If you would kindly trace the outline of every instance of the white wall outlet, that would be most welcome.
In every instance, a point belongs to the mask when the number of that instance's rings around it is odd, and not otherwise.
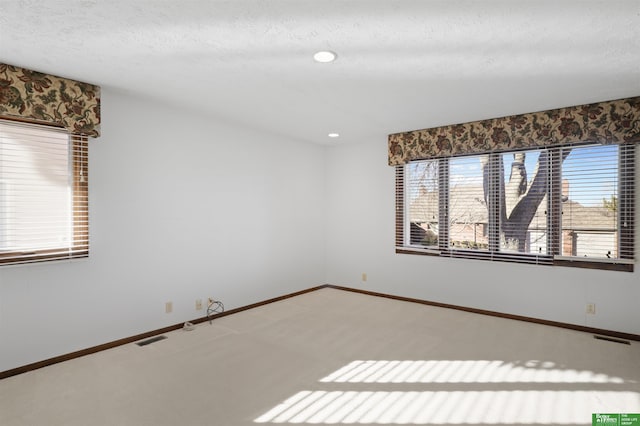
[[[367,280],[367,273],[362,273],[362,274],[361,278],[362,282],[366,282]]]
[[[173,306],[171,301],[165,303],[165,313],[171,313],[173,309]]]
[[[586,306],[586,314],[595,315],[596,313],[596,305],[593,303],[588,303]]]
[[[203,309],[202,299],[197,299],[195,302],[195,308],[198,312],[199,311]]]

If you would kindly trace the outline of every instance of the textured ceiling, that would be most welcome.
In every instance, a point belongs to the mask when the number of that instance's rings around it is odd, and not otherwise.
[[[406,1],[254,0],[248,1],[182,0],[26,1],[0,0],[0,61],[170,102],[237,124],[301,140],[327,144],[340,144],[379,140],[388,133],[640,95],[640,0],[436,1]],[[337,51],[338,61],[320,65],[312,60],[313,52],[323,49]],[[335,141],[326,137],[328,132],[339,132],[342,136]]]

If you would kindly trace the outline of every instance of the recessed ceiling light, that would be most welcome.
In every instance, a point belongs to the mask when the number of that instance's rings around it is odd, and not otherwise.
[[[336,138],[340,136],[339,135],[338,133],[330,133],[329,132],[328,137],[332,138]]]
[[[316,53],[315,53],[313,57],[315,61],[322,63],[326,63],[333,62],[337,57],[336,53],[335,53],[331,51],[320,51]]]

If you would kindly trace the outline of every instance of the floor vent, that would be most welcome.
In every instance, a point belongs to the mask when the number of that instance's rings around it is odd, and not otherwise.
[[[629,345],[630,345],[630,341],[619,339],[609,337],[601,336],[594,335],[594,338],[600,340],[608,341],[622,344]]]
[[[166,339],[167,337],[163,335],[159,335],[161,336],[157,336],[135,343],[139,346],[144,346]]]

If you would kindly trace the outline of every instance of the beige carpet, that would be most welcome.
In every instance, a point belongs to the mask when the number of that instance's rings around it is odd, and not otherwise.
[[[130,344],[0,381],[0,425],[197,425],[328,424],[391,425],[395,424],[544,425],[591,425],[592,413],[640,413],[640,344],[623,345],[594,339],[591,334],[328,289],[323,289],[199,325],[195,330],[166,333],[167,339],[142,347]]]

